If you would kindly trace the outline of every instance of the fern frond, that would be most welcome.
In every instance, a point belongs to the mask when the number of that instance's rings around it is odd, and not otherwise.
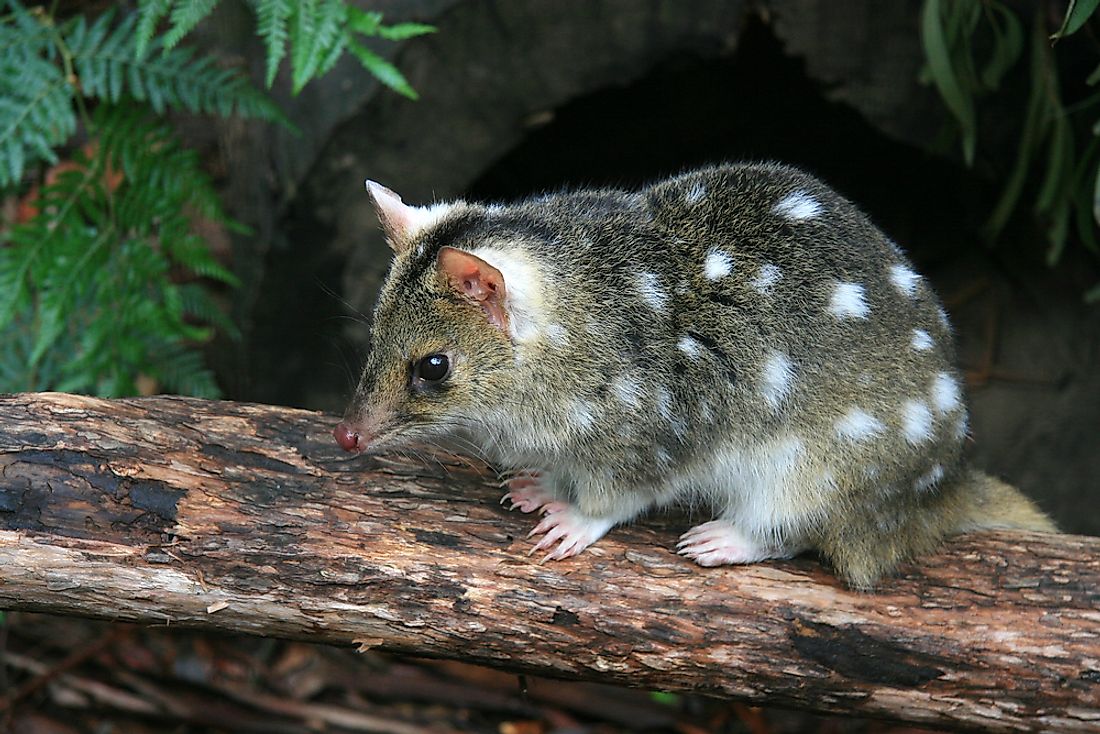
[[[168,108],[226,116],[237,114],[289,124],[282,112],[263,94],[252,86],[240,70],[218,68],[210,57],[196,58],[193,50],[180,47],[167,49],[163,38],[153,38],[148,44],[148,58],[139,57],[135,29],[139,20],[136,14],[125,15],[111,31],[112,13],[106,13],[89,27],[84,17],[78,17],[62,26],[61,33],[72,54],[74,68],[85,95],[118,102],[124,93],[149,103],[159,114]]]
[[[263,0],[256,4],[257,32],[264,42],[266,50],[265,83],[269,89],[272,85],[279,65],[286,53],[286,44],[289,37],[288,23],[295,5],[289,0]]]
[[[108,395],[133,394],[138,374],[154,375],[167,386],[213,396],[217,390],[192,345],[208,340],[215,325],[228,326],[225,316],[214,316],[215,305],[199,295],[194,284],[179,286],[169,274],[195,273],[233,284],[237,280],[211,256],[201,239],[193,233],[188,212],[198,212],[218,222],[227,219],[195,152],[182,147],[168,125],[150,121],[142,107],[99,105],[89,125],[90,153],[76,152],[71,166],[40,191],[38,216],[11,229],[0,246],[0,343],[17,345],[0,352],[0,380],[23,379],[14,389],[68,389]],[[26,364],[22,369],[10,361],[19,358]]]
[[[49,59],[53,46],[50,34],[33,16],[17,4],[11,4],[13,9],[6,22],[0,22],[0,99],[0,188],[19,183],[26,167],[40,160],[57,162],[53,149],[72,135],[76,127],[76,117],[72,109],[73,90],[66,80],[60,68]]]
[[[171,7],[171,0],[141,0],[138,4],[138,20],[135,31],[135,53],[138,58],[144,58],[150,42],[155,34],[157,26],[168,14]]]
[[[409,22],[396,24],[391,26],[379,26],[377,34],[381,38],[392,41],[399,41],[437,32],[437,27],[431,25]]]
[[[170,51],[178,44],[180,40],[212,12],[219,0],[175,0],[171,13],[171,26],[163,41],[163,45],[166,51]]]
[[[400,71],[391,63],[368,49],[356,41],[349,41],[348,48],[373,75],[383,84],[411,99],[418,99],[418,95]]]

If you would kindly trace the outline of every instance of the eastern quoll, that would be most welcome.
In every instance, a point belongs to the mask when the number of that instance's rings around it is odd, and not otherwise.
[[[712,517],[680,537],[678,552],[704,566],[749,563],[817,549],[852,586],[868,587],[902,560],[930,550],[948,534],[982,528],[1054,529],[1053,523],[1016,489],[967,467],[960,456],[969,427],[946,312],[902,251],[851,203],[805,172],[778,164],[718,165],[676,176],[636,192],[593,190],[548,194],[505,206],[457,202],[415,208],[378,183],[366,184],[395,257],[374,312],[369,355],[357,391],[334,435],[344,450],[373,452],[419,444],[447,445],[478,454],[512,473],[504,500],[525,512],[541,511],[535,548],[552,560],[575,556],[614,527],[656,507],[687,503]]]

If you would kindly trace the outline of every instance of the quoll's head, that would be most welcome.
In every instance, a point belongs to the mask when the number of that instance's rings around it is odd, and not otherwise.
[[[355,394],[333,436],[347,452],[375,452],[465,432],[487,405],[505,399],[507,379],[515,362],[510,337],[509,290],[500,271],[470,251],[478,249],[482,209],[462,203],[421,207],[405,205],[397,194],[370,180],[366,185],[395,258],[381,291],[372,322],[369,354]]]

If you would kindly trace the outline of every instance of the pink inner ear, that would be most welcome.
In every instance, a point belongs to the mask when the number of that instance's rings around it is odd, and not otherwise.
[[[504,305],[506,291],[503,277],[499,270],[475,255],[450,247],[445,247],[440,250],[438,258],[439,269],[449,284],[465,297],[479,304],[488,317],[489,322],[500,329],[506,330],[507,316]]]

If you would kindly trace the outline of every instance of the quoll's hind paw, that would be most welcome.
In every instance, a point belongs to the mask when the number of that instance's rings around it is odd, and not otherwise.
[[[791,554],[785,549],[768,548],[746,536],[731,523],[723,520],[716,520],[698,525],[682,535],[677,546],[677,552],[693,560],[700,565],[708,567],[729,564],[747,564],[770,558],[785,557]]]
[[[501,499],[501,504],[509,503],[508,509],[519,509],[526,514],[542,508],[545,513],[545,508],[556,500],[554,494],[542,485],[541,475],[537,472],[524,471],[504,481],[509,490]]]
[[[558,560],[577,555],[605,534],[614,523],[609,520],[585,517],[565,503],[553,502],[544,507],[546,514],[536,527],[528,534],[528,538],[543,535],[537,544],[529,551],[528,556],[545,549],[551,549],[539,562],[544,563],[549,560]]]

